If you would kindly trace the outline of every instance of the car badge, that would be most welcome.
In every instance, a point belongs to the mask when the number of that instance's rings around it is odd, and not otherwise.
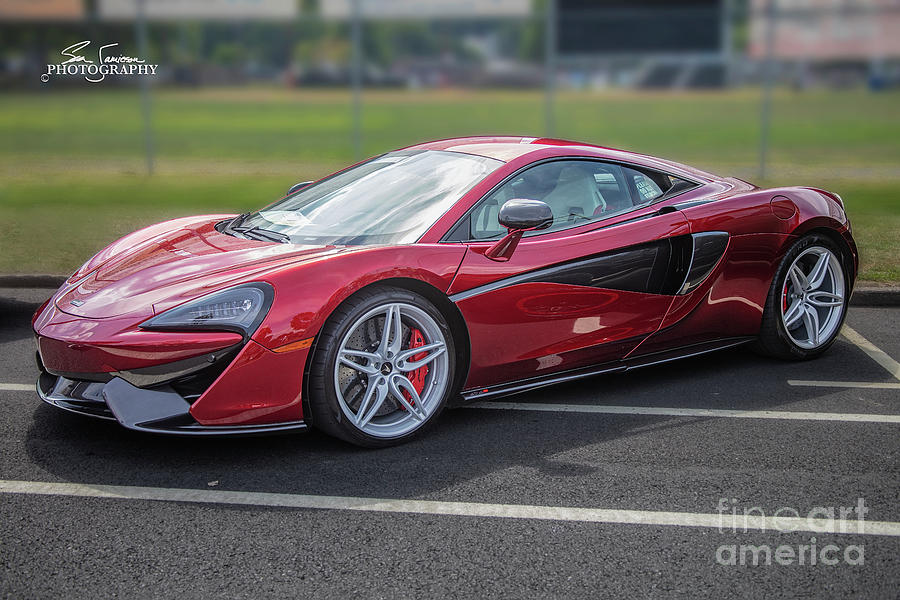
[[[74,306],[78,307],[82,306],[85,302],[84,300],[77,299],[69,301],[71,302],[69,303]]]

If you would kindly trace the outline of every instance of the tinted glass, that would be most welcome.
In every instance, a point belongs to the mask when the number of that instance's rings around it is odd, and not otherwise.
[[[241,227],[257,227],[290,236],[290,242],[301,244],[398,244],[413,243],[471,188],[503,163],[493,159],[453,152],[433,151],[402,151],[384,155],[332,176],[300,191],[250,216],[241,223]]]
[[[471,213],[467,238],[473,240],[497,238],[507,232],[498,222],[499,209],[508,200],[519,198],[542,200],[549,205],[554,215],[554,222],[550,228],[529,235],[537,235],[609,217],[649,203],[662,197],[678,179],[653,171],[642,171],[616,164],[581,160],[568,160],[543,163],[520,173],[482,201]]]
[[[542,164],[525,171],[506,183],[483,201],[473,212],[471,218],[471,239],[486,239],[505,234],[506,230],[499,224],[497,217],[500,208],[506,201],[516,198],[542,200],[550,206],[554,216],[553,224],[542,233],[601,218],[604,212],[633,207],[633,203],[619,166],[583,161],[556,161]]]

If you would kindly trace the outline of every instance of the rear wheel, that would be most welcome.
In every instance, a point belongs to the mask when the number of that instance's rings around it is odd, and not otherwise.
[[[809,235],[796,242],[783,259],[768,295],[758,346],[764,353],[781,358],[794,359],[812,358],[824,352],[836,339],[845,318],[849,296],[849,277],[840,251],[830,239],[820,235]]]
[[[352,443],[370,447],[382,447],[404,442],[422,431],[440,414],[450,393],[453,380],[455,351],[451,332],[442,314],[420,295],[403,289],[384,288],[360,292],[336,310],[321,331],[309,377],[309,406],[314,426]]]

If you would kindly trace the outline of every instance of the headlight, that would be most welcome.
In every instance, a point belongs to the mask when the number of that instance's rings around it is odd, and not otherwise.
[[[274,296],[274,291],[271,285],[263,282],[256,282],[230,288],[204,296],[168,310],[140,324],[142,329],[175,330],[196,329],[236,331],[247,337],[253,334],[269,310]]]

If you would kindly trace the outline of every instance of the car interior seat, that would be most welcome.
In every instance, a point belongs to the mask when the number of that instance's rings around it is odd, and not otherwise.
[[[589,169],[577,166],[566,166],[561,170],[555,188],[542,199],[548,204],[553,212],[555,222],[574,220],[579,216],[592,216],[599,208],[602,212],[606,205],[605,201],[598,190],[593,174]]]

